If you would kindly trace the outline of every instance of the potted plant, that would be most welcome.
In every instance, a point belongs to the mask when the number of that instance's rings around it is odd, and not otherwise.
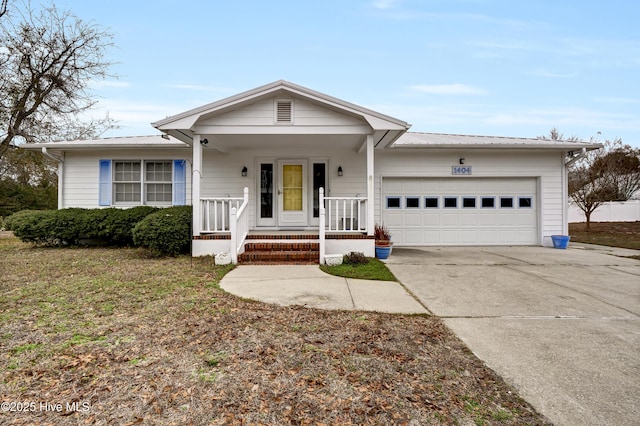
[[[391,238],[391,234],[387,227],[384,225],[375,224],[374,230],[375,244],[375,251],[377,259],[387,259],[391,251],[392,245]]]

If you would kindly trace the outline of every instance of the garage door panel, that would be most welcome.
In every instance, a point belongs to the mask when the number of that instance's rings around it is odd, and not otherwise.
[[[382,205],[382,221],[392,230],[395,244],[422,245],[524,244],[538,244],[538,218],[537,183],[535,178],[484,178],[465,177],[461,178],[384,178],[382,183],[383,201],[387,196],[402,197],[402,206],[398,209],[388,209]],[[405,196],[420,196],[419,208],[406,208]],[[444,208],[444,197],[456,197],[458,202],[457,208]],[[472,197],[476,199],[476,207],[463,208],[463,197]],[[438,200],[436,208],[426,206],[425,197],[434,197]],[[520,197],[531,197],[531,207],[521,206]],[[502,206],[501,197],[512,201],[512,207]],[[483,199],[489,200],[482,204]]]
[[[422,216],[420,213],[414,212],[416,213],[407,213],[404,215],[404,219],[403,224],[405,227],[418,227],[422,226]]]

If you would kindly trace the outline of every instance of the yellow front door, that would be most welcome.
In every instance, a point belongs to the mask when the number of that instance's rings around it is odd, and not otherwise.
[[[279,198],[279,219],[278,221],[280,226],[307,226],[306,169],[306,162],[301,160],[279,160],[280,179]]]

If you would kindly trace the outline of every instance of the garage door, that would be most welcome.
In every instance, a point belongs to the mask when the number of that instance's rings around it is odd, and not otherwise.
[[[538,203],[536,178],[384,178],[382,184],[382,209],[383,223],[392,231],[394,243],[402,245],[538,245],[537,219]]]

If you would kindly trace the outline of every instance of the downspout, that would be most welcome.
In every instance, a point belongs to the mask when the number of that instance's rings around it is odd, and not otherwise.
[[[583,147],[581,151],[578,155],[575,156],[565,160],[565,166],[568,168],[576,162],[583,158],[586,155],[587,151],[585,147]]]
[[[63,185],[64,179],[64,153],[62,154],[62,158],[57,157],[48,152],[46,147],[42,147],[41,151],[43,155],[52,159],[58,163],[58,209],[63,209],[63,199],[64,189]]]

